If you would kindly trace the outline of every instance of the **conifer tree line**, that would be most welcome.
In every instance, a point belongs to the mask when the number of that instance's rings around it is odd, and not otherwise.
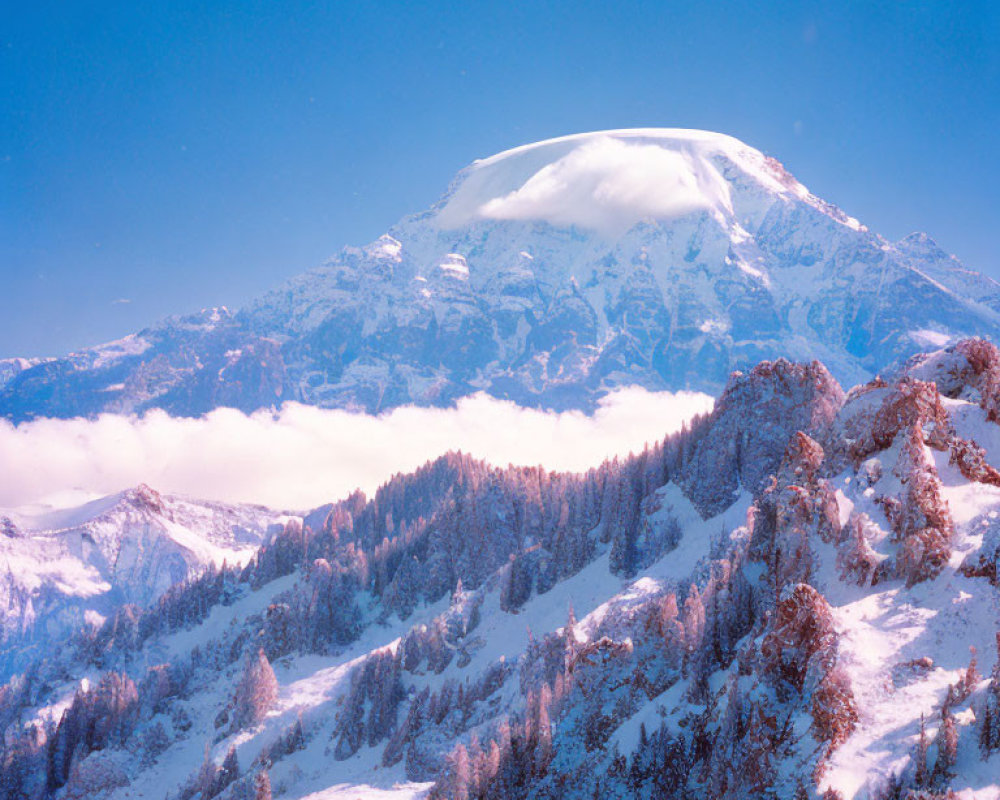
[[[245,567],[209,567],[204,574],[171,588],[149,609],[123,605],[98,629],[80,633],[71,644],[74,654],[100,669],[121,665],[148,640],[200,624],[215,607],[230,605],[246,592],[293,573],[301,579],[269,609],[265,629],[266,652],[271,660],[293,650],[317,652],[351,642],[360,631],[360,612],[354,597],[363,590],[381,601],[384,615],[409,616],[417,602],[435,602],[453,590],[458,582],[473,590],[502,567],[507,568],[505,592],[508,608],[515,608],[534,592],[543,592],[589,563],[599,551],[610,550],[611,570],[627,577],[672,547],[681,533],[668,517],[660,526],[650,526],[639,513],[655,490],[680,471],[706,426],[701,417],[688,428],[627,459],[615,459],[583,474],[553,473],[540,468],[497,468],[459,453],[448,454],[411,474],[395,476],[368,501],[359,492],[311,517],[318,529],[291,520]]]
[[[445,456],[408,475],[395,476],[368,501],[359,492],[313,516],[317,528],[290,521],[245,567],[221,566],[169,589],[152,608],[122,605],[98,628],[81,632],[45,664],[33,664],[0,688],[0,715],[8,721],[3,757],[4,779],[0,798],[44,797],[68,784],[75,765],[91,753],[120,743],[141,729],[152,759],[162,746],[162,731],[147,731],[145,722],[191,692],[193,676],[243,661],[245,666],[232,700],[216,721],[228,730],[257,723],[273,702],[276,682],[268,662],[294,652],[326,652],[355,640],[361,629],[360,594],[379,599],[384,615],[409,616],[418,602],[433,602],[450,592],[472,592],[496,573],[502,577],[502,606],[510,611],[584,567],[600,552],[610,552],[611,569],[627,577],[676,543],[680,530],[667,518],[659,531],[644,525],[640,511],[646,499],[678,469],[700,434],[703,419],[692,426],[637,455],[608,462],[581,475],[552,473],[540,468],[496,468],[459,453]],[[405,661],[439,671],[454,658],[452,621],[439,620],[410,633],[399,653],[356,678],[340,733],[339,753],[350,753],[362,742],[385,742],[395,734],[407,739],[394,714],[403,697],[394,676]],[[148,641],[199,625],[216,608],[231,605],[250,592],[288,575],[298,576],[292,588],[277,595],[268,608],[219,640],[201,642],[184,658],[148,669],[136,683],[129,675],[133,657]],[[17,722],[19,714],[46,691],[55,664],[79,662],[107,671],[96,688],[81,691],[61,719],[44,728]],[[187,787],[207,798],[235,791],[232,766],[205,763]],[[461,708],[485,689],[457,686],[425,698],[434,719],[453,703]],[[462,628],[474,628],[475,620],[465,619]],[[369,708],[359,720],[359,705]]]
[[[562,631],[529,648],[521,667],[525,709],[507,722],[467,733],[445,762],[431,796],[435,798],[559,798],[572,787],[573,796],[679,799],[775,796],[813,797],[827,758],[856,728],[859,714],[850,681],[840,663],[838,638],[829,604],[811,584],[816,542],[849,543],[850,531],[832,510],[828,485],[822,480],[823,448],[801,432],[791,439],[776,477],[751,505],[747,537],[735,541],[711,563],[706,582],[647,601],[626,619],[602,623],[584,646],[575,643],[573,614]],[[920,800],[949,797],[960,753],[955,710],[967,705],[980,681],[974,652],[962,680],[950,688],[936,716],[933,738],[922,727],[910,770],[891,779],[875,797]],[[680,685],[692,711],[678,724],[639,728],[638,739],[619,755],[616,740],[623,723],[673,686]],[[996,670],[985,692],[980,692],[973,709],[983,758],[998,748],[998,682]],[[812,776],[789,785],[785,762],[812,764]],[[721,671],[729,676],[721,691],[710,683]],[[803,741],[801,718],[809,721],[809,738]],[[828,791],[823,800],[836,800],[838,794]]]

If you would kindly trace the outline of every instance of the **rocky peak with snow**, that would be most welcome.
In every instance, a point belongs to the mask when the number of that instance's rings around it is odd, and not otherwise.
[[[33,417],[140,411],[155,407],[190,416],[224,405],[250,410],[291,400],[323,406],[381,410],[404,404],[441,405],[478,390],[534,407],[589,408],[608,389],[635,383],[653,389],[721,390],[733,369],[747,369],[763,359],[821,360],[844,386],[861,382],[889,363],[970,334],[996,338],[1000,331],[1000,284],[963,267],[922,234],[890,243],[836,207],[812,194],[776,160],[728,136],[691,130],[641,129],[580,134],[519,147],[479,161],[462,170],[432,209],[404,219],[368,246],[345,248],[325,265],[296,277],[237,312],[213,311],[166,321],[126,339],[45,363],[11,362],[0,366],[0,414],[16,422]]]
[[[4,610],[0,639],[28,634],[32,638],[56,637],[95,619],[100,619],[121,603],[150,604],[171,588],[210,567],[245,562],[289,517],[262,507],[211,502],[161,494],[145,484],[71,508],[37,507],[0,511],[0,597]]]

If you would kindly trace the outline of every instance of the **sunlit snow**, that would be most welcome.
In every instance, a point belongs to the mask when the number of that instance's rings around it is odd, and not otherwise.
[[[671,129],[635,129],[578,134],[519,147],[479,161],[465,171],[436,219],[440,228],[458,228],[482,219],[543,221],[558,226],[579,226],[612,236],[622,234],[640,220],[669,220],[696,211],[707,211],[719,220],[733,219],[734,211],[725,163],[735,164],[747,177],[768,191],[810,201],[808,190],[756,150],[731,137],[702,131]]]

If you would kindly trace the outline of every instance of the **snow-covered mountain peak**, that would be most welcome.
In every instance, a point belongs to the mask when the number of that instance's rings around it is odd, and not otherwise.
[[[821,359],[844,386],[868,380],[876,368],[968,336],[1000,337],[1000,284],[967,268],[921,235],[891,243],[810,192],[776,160],[729,136],[689,130],[639,129],[583,134],[527,145],[475,162],[458,175],[438,205],[402,220],[369,245],[346,247],[320,268],[302,274],[234,313],[220,308],[169,320],[113,343],[47,362],[0,362],[0,415],[15,423],[36,418],[143,412],[156,407],[176,414],[199,415],[223,406],[249,411],[291,402],[378,412],[405,404],[444,405],[478,391],[525,405],[562,409],[594,408],[601,396],[619,386],[641,385],[648,389],[720,391],[731,371],[783,356],[795,360]]]
[[[287,515],[257,506],[224,504],[163,494],[143,483],[135,487],[70,507],[37,506],[0,511],[0,574],[7,577],[0,582],[0,604],[8,611],[0,626],[0,646],[6,638],[31,631],[46,631],[55,636],[94,615],[102,616],[122,601],[146,605],[153,602],[169,588],[212,567],[245,562],[270,535],[290,519]]]
[[[74,501],[39,504],[6,510],[2,512],[16,522],[19,529],[29,532],[58,532],[89,525],[100,520],[107,520],[129,512],[149,516],[170,514],[171,497],[166,499],[156,490],[141,482],[136,486],[105,496],[80,502]]]
[[[806,202],[816,199],[774,159],[728,135],[694,130],[646,128],[583,133],[521,146],[473,163],[457,177],[441,205],[435,221],[443,229],[456,229],[485,219],[543,221],[558,227],[578,227],[617,237],[642,220],[666,221],[704,210],[722,224],[736,220],[753,200],[747,195],[790,196]],[[859,224],[823,203],[823,209],[837,220],[856,228]]]

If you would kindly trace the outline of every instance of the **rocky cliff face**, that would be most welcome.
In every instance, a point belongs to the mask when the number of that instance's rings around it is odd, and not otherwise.
[[[52,361],[0,368],[0,415],[16,421],[40,415],[67,416],[158,407],[190,416],[224,404],[248,410],[292,400],[323,406],[380,410],[404,404],[441,405],[477,390],[532,406],[587,409],[607,389],[636,383],[651,389],[720,390],[733,369],[747,369],[763,359],[821,360],[844,386],[868,379],[877,367],[967,334],[1000,334],[1000,285],[960,265],[922,234],[892,244],[811,193],[774,160],[729,137],[695,131],[639,130],[580,135],[522,147],[475,163],[459,174],[434,208],[403,220],[369,246],[347,248],[325,265],[297,277],[234,314],[223,309],[166,321],[125,340]]]

